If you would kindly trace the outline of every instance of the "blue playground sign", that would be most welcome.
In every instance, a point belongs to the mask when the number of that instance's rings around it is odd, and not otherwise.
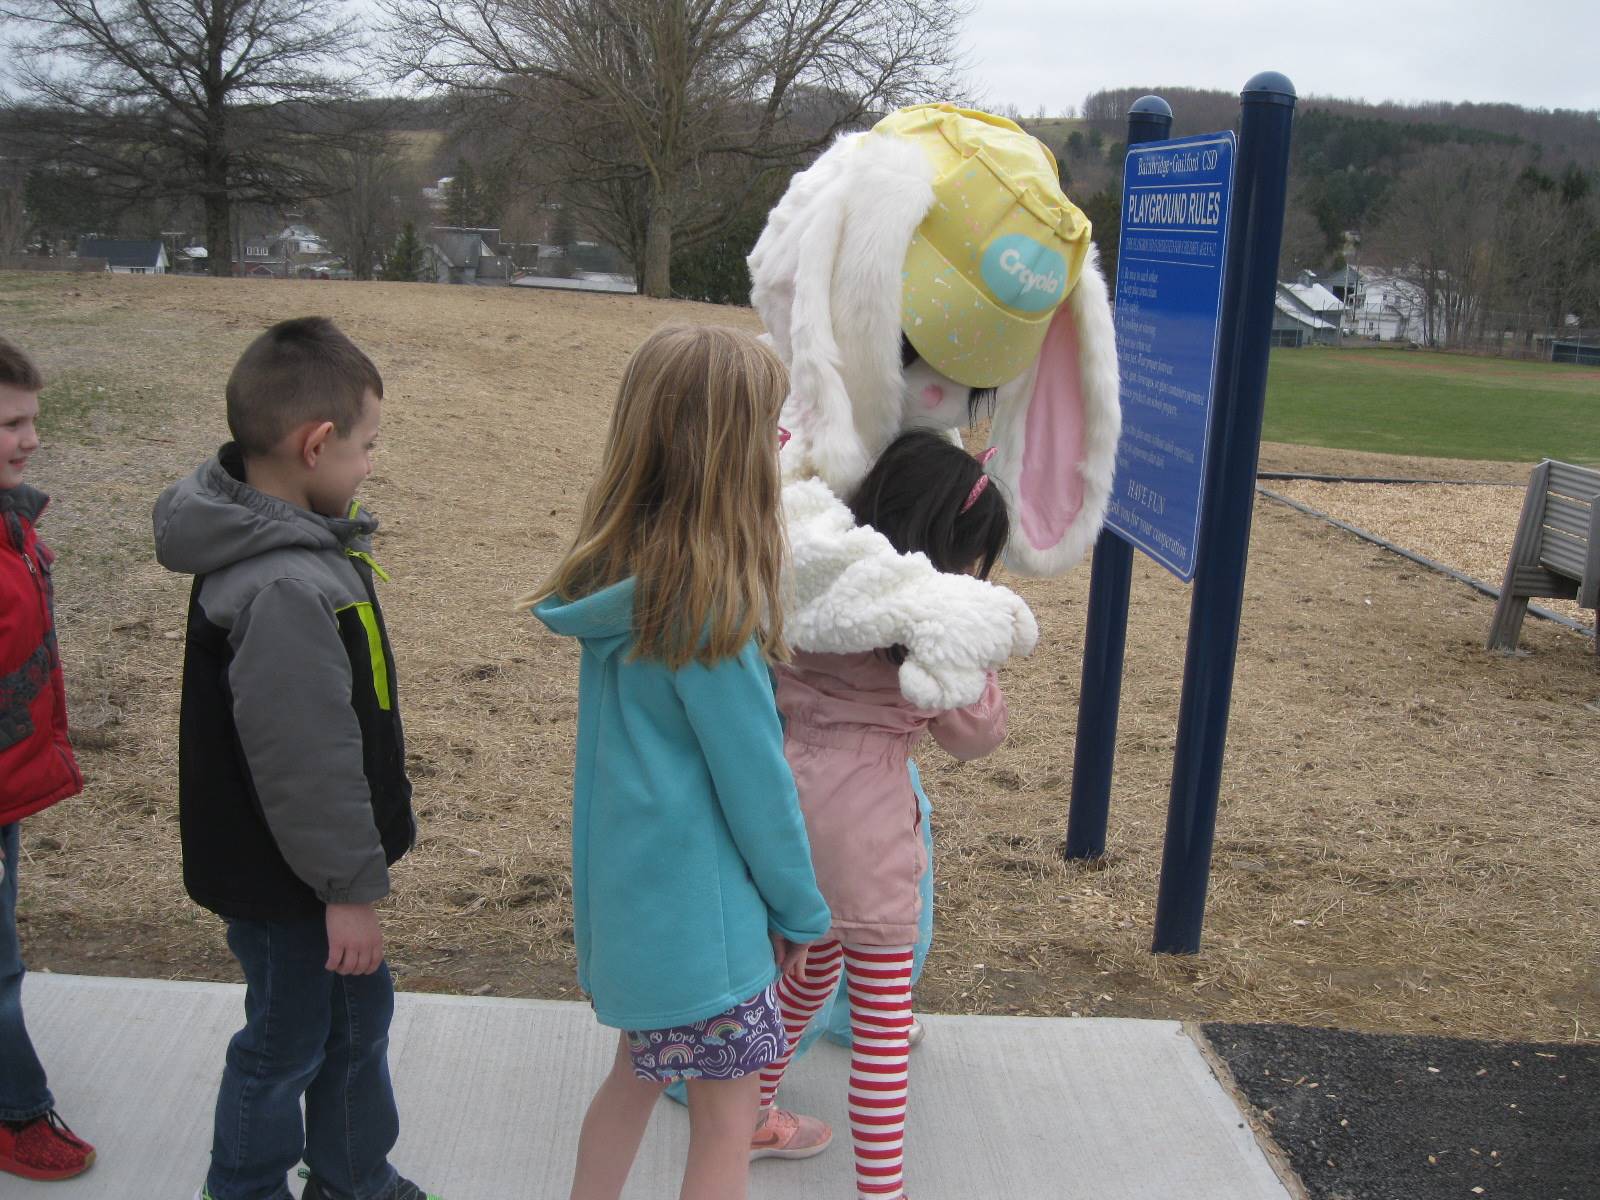
[[[1233,132],[1129,145],[1125,164],[1115,307],[1123,422],[1106,525],[1187,583],[1194,577],[1217,350],[1235,151]]]

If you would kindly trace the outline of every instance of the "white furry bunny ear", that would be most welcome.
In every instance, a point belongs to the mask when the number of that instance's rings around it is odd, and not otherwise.
[[[790,391],[780,420],[795,436],[784,458],[791,473],[819,475],[839,496],[849,495],[899,428],[902,406],[900,357],[901,277],[908,244],[934,199],[929,161],[917,147],[900,139],[856,133],[842,137],[809,168],[794,177],[748,259],[754,304],[790,374]]]
[[[992,443],[998,450],[988,472],[1001,482],[1012,508],[1012,532],[1005,556],[1006,565],[1025,574],[1055,576],[1075,565],[1098,537],[1108,505],[1120,427],[1119,381],[1112,313],[1095,251],[1091,250],[1075,288],[1056,312],[1038,357],[1022,375],[998,388]]]

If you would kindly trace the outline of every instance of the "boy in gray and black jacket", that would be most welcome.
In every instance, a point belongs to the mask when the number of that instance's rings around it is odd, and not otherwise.
[[[394,995],[374,903],[389,892],[388,867],[410,849],[415,837],[391,650],[374,586],[369,537],[378,525],[353,499],[369,473],[380,419],[382,379],[368,358],[325,318],[302,318],[276,324],[247,348],[226,385],[231,443],[160,497],[153,516],[158,560],[171,570],[195,575],[189,606],[180,722],[179,791],[185,886],[193,899],[226,920],[228,943],[246,974],[246,1025],[230,1042],[217,1106],[211,1165],[199,1200],[289,1200],[286,1175],[303,1157],[310,1170],[304,1200],[425,1200],[425,1193],[388,1164],[399,1126],[386,1055]]]

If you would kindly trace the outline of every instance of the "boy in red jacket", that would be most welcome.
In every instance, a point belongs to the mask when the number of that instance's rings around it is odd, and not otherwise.
[[[93,1163],[96,1152],[57,1117],[45,1074],[27,1034],[21,1006],[22,964],[16,924],[20,820],[82,790],[82,779],[68,741],[64,685],[53,623],[50,571],[54,556],[37,535],[33,526],[48,497],[21,482],[27,461],[40,444],[35,426],[42,380],[33,363],[17,348],[0,338],[0,873],[0,1115],[0,1170],[36,1180],[62,1180],[81,1173]]]

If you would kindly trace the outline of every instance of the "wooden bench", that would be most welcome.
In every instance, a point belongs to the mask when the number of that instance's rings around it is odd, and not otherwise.
[[[1600,610],[1600,471],[1545,459],[1532,472],[1502,589],[1495,610],[1487,642],[1488,649],[1511,652],[1515,649],[1530,597],[1574,598],[1580,607]],[[1597,653],[1600,653],[1600,613],[1597,613]]]

